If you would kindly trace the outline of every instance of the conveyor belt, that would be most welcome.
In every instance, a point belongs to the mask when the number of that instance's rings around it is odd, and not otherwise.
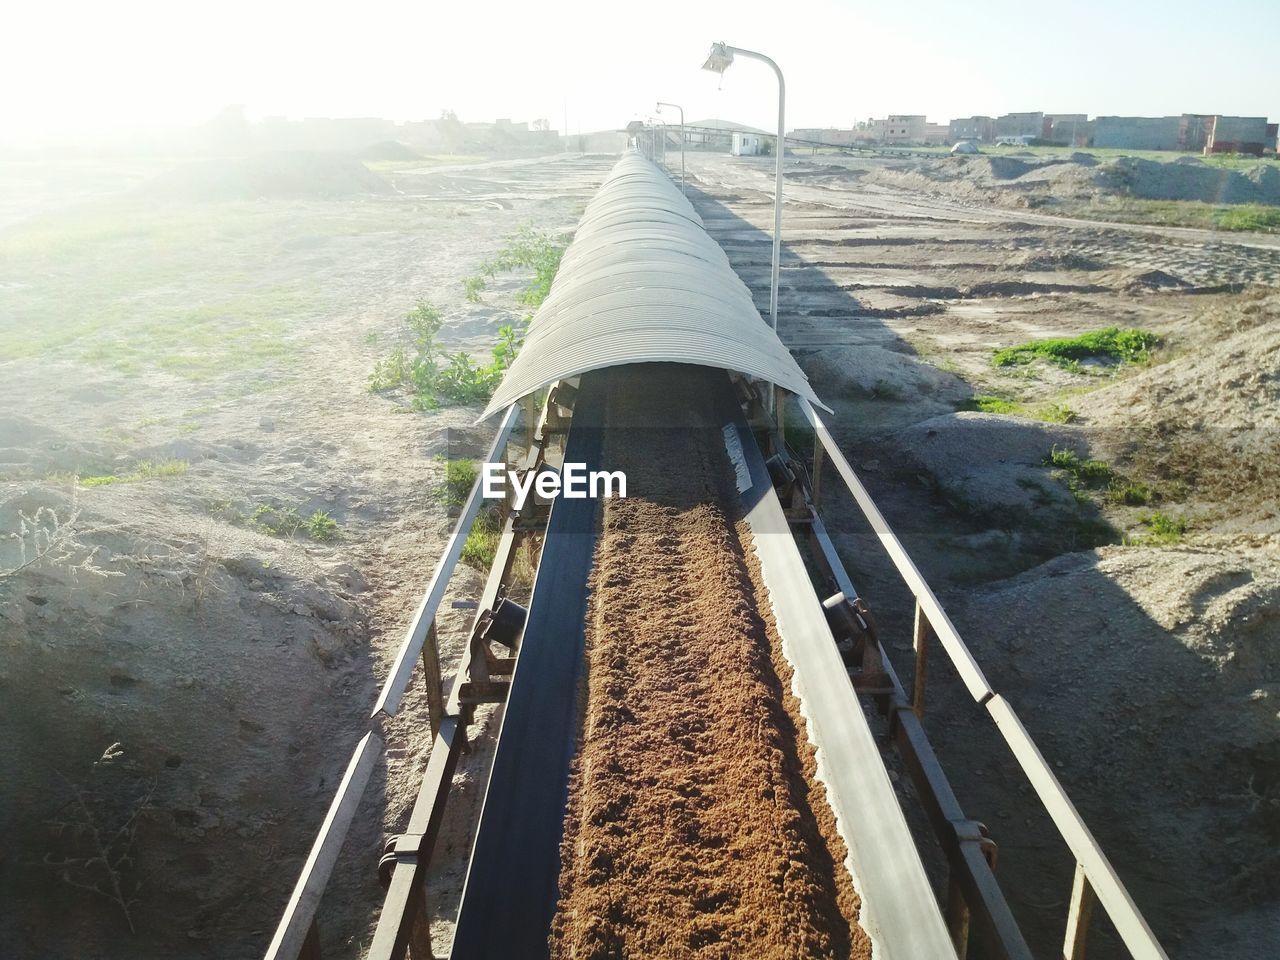
[[[559,499],[552,508],[543,553],[464,892],[452,955],[457,960],[498,956],[544,957],[557,899],[563,823],[576,724],[588,582],[595,543],[596,501]],[[954,954],[877,749],[845,673],[751,431],[743,419],[726,376],[705,398],[709,415],[725,425],[726,454],[736,463],[739,489],[788,659],[795,668],[794,684],[819,754],[819,777],[825,782],[850,854],[850,866],[863,898],[862,925],[873,935],[879,957],[944,958]],[[609,427],[604,401],[606,370],[584,376],[564,459],[600,469],[602,428]]]
[[[457,960],[505,957],[520,958],[546,956],[548,930],[555,910],[560,862],[559,849],[577,721],[577,688],[581,668],[588,582],[596,537],[597,500],[559,498],[552,506],[528,615],[466,880],[451,956]],[[565,449],[565,462],[586,464],[588,470],[600,469],[602,419],[604,415],[602,373],[590,373],[581,379],[572,429]]]

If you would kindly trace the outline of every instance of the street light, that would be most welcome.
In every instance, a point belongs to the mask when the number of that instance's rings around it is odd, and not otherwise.
[[[660,113],[663,106],[671,107],[678,110],[680,114],[680,133],[681,141],[680,145],[681,155],[681,182],[682,194],[685,194],[685,136],[684,113],[683,109],[680,105],[659,101],[656,106],[656,111]]]
[[[713,43],[703,69],[722,74],[733,63],[735,54],[762,61],[772,68],[778,80],[778,124],[776,149],[774,230],[772,256],[772,276],[770,302],[770,322],[773,329],[777,330],[777,313],[780,264],[780,235],[782,215],[783,156],[785,147],[785,88],[783,76],[777,64],[770,58],[760,53],[730,46],[723,43]]]

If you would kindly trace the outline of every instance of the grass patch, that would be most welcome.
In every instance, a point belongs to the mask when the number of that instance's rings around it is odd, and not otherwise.
[[[171,459],[159,461],[141,461],[128,473],[121,475],[112,474],[80,477],[77,482],[83,487],[98,487],[121,483],[129,483],[152,479],[169,479],[185,475],[189,468],[189,462],[184,460]]]
[[[460,507],[465,504],[478,474],[475,462],[471,460],[452,460],[445,464],[445,481],[440,493],[442,502],[448,507]]]
[[[466,539],[460,558],[462,562],[482,572],[488,571],[493,563],[500,538],[500,516],[497,509],[487,509],[479,514]]]
[[[969,411],[1003,415],[1013,415],[1055,423],[1069,423],[1074,421],[1075,413],[1068,405],[1056,403],[1028,404],[995,395],[975,395],[961,399],[956,405],[957,411]]]
[[[1129,197],[1110,197],[1098,201],[1068,205],[1061,211],[1069,215],[1088,219],[1203,229],[1207,230],[1280,232],[1280,209],[1262,204],[1218,204],[1187,200],[1152,200]]]
[[[972,411],[995,414],[1014,414],[1020,411],[1021,405],[1012,400],[992,395],[975,395],[962,399],[956,406],[957,411]]]
[[[1096,489],[1107,487],[1116,476],[1111,467],[1102,461],[1080,458],[1075,452],[1068,449],[1059,449],[1054,447],[1044,464],[1062,471],[1067,487],[1074,492],[1086,489]]]
[[[339,538],[341,531],[339,523],[327,511],[317,510],[304,517],[294,505],[265,503],[251,506],[247,512],[231,501],[221,501],[210,505],[210,515],[233,524],[246,527],[276,538],[290,539],[302,533],[315,542],[329,542]]]
[[[1091,331],[1074,338],[1054,338],[1031,341],[1015,346],[996,350],[993,359],[995,366],[1010,366],[1026,364],[1038,358],[1044,358],[1064,368],[1078,371],[1081,360],[1094,359],[1107,359],[1125,363],[1143,363],[1149,358],[1150,350],[1159,344],[1159,337],[1148,331],[1110,327],[1101,330]]]
[[[1280,232],[1280,208],[1255,204],[1246,204],[1232,207],[1215,215],[1218,229],[1226,231]]]
[[[1177,517],[1158,512],[1141,516],[1140,522],[1151,530],[1150,535],[1139,542],[1170,544],[1180,542],[1184,537],[1190,525],[1185,517]]]

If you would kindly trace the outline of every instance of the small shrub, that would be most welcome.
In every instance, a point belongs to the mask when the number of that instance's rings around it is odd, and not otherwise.
[[[993,359],[995,366],[1010,366],[1030,363],[1039,356],[1067,369],[1079,372],[1081,359],[1111,359],[1119,362],[1136,363],[1144,362],[1149,358],[1150,350],[1161,342],[1156,335],[1148,331],[1111,327],[1086,333],[1074,338],[1057,338],[1031,341],[1015,346],[996,350]]]
[[[1067,487],[1073,491],[1085,489],[1096,489],[1109,485],[1115,475],[1111,467],[1102,461],[1081,459],[1075,452],[1068,449],[1059,449],[1054,447],[1044,464],[1064,471]]]
[[[262,504],[255,508],[247,521],[248,525],[272,536],[287,538],[293,537],[303,525],[304,521],[293,506],[278,507],[270,504]]]
[[[466,300],[471,303],[478,303],[482,300],[480,295],[486,286],[486,282],[485,277],[478,275],[468,277],[463,280],[464,295]]]
[[[1176,517],[1158,512],[1140,517],[1140,522],[1152,531],[1148,541],[1158,543],[1175,543],[1181,540],[1185,535],[1189,525],[1185,517]]]
[[[1108,497],[1112,502],[1132,506],[1146,506],[1158,498],[1155,490],[1146,484],[1118,476],[1113,479],[1108,491]]]
[[[338,523],[326,511],[316,510],[304,522],[303,527],[311,539],[320,542],[327,542],[337,538],[339,531]]]

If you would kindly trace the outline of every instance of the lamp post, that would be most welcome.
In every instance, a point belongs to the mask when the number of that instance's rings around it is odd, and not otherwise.
[[[730,46],[723,43],[714,43],[702,68],[722,74],[733,63],[735,54],[761,61],[773,69],[778,81],[778,125],[776,147],[774,226],[772,256],[772,275],[770,299],[770,324],[776,332],[777,326],[778,291],[780,268],[780,237],[782,209],[783,156],[785,148],[785,87],[782,73],[775,61],[760,53]]]
[[[681,141],[680,145],[681,159],[681,182],[682,194],[685,194],[685,136],[684,113],[683,109],[680,105],[659,101],[656,106],[657,113],[661,113],[662,107],[667,106],[678,110],[680,115],[680,133]]]

